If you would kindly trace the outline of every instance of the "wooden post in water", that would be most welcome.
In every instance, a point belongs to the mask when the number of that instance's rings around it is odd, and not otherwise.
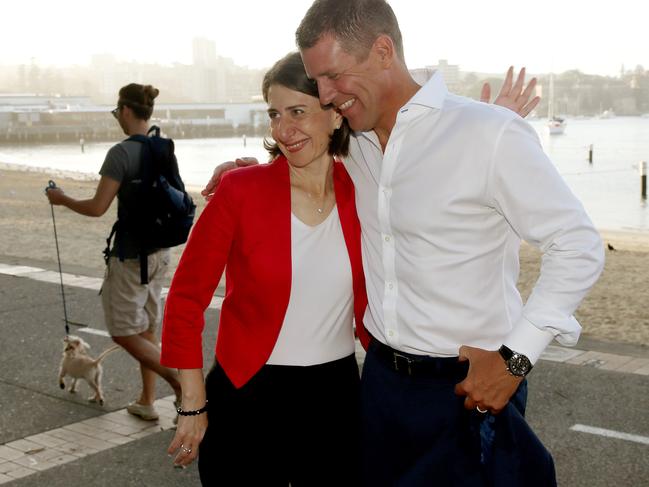
[[[588,160],[591,165],[593,162],[593,144],[590,144],[589,149],[589,153]]]
[[[641,183],[641,198],[645,200],[647,199],[647,161],[640,161],[639,166],[640,175]]]

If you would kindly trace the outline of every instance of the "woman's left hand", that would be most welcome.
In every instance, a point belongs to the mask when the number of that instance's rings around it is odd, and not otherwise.
[[[174,466],[185,468],[187,466],[197,458],[200,444],[204,436],[208,422],[206,413],[195,416],[179,416],[176,433],[167,451],[170,456],[175,455],[174,462]]]
[[[517,113],[524,118],[540,103],[540,96],[531,97],[537,82],[536,78],[532,78],[526,87],[525,84],[525,68],[521,69],[515,82],[513,82],[513,67],[509,67],[504,82],[499,93],[493,103],[508,108]],[[490,103],[491,89],[489,83],[484,83],[479,101]]]

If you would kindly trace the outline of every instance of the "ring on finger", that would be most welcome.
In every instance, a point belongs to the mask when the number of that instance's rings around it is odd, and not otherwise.
[[[192,452],[192,449],[190,448],[188,448],[183,445],[180,446],[180,447],[182,451],[188,454]]]
[[[482,409],[478,406],[476,406],[476,410],[480,413],[483,414],[485,414],[489,411],[486,409]]]

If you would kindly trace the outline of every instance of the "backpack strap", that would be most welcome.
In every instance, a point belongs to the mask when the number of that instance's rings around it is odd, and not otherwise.
[[[141,284],[144,285],[149,283],[148,276],[148,256],[145,250],[142,247],[139,252],[140,270],[140,274]]]
[[[123,244],[120,244],[121,234],[118,230],[120,222],[119,218],[112,227],[110,234],[106,240],[106,248],[103,250],[104,260],[107,266],[110,258],[110,250],[111,242],[114,235],[116,239],[118,257],[120,261],[124,261],[125,257],[123,248]]]
[[[146,136],[138,134],[130,136],[127,140],[142,143],[142,150],[140,158],[140,177],[142,181],[142,187],[146,188],[150,187],[155,177],[155,168],[152,160],[153,156],[150,145],[151,141],[149,135],[153,130],[157,136],[161,130],[156,126],[152,126],[148,131]],[[138,250],[140,266],[140,279],[142,285],[149,283],[148,274],[148,252],[142,242]]]
[[[106,240],[106,247],[103,251],[104,259],[106,265],[108,265],[110,257],[110,247],[112,239],[115,234],[116,233],[119,220],[117,220],[112,227],[110,234]]]

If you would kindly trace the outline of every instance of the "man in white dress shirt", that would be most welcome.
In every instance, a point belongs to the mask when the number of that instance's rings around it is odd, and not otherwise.
[[[400,31],[394,14],[385,0],[316,0],[297,29],[296,37],[308,75],[317,82],[322,105],[334,104],[354,130],[346,165],[356,187],[369,304],[364,323],[373,340],[363,370],[363,393],[365,480],[368,485],[479,485],[502,484],[550,485],[555,481],[550,458],[542,458],[544,449],[517,420],[524,411],[527,373],[553,338],[565,345],[576,344],[581,327],[572,314],[600,274],[604,262],[601,239],[584,210],[543,151],[535,131],[515,112],[449,94],[438,72],[422,88],[411,77],[405,65]],[[521,238],[543,251],[540,277],[525,305],[516,289]],[[502,466],[503,462],[526,462],[532,457],[532,466]],[[470,437],[483,437],[475,456]]]

